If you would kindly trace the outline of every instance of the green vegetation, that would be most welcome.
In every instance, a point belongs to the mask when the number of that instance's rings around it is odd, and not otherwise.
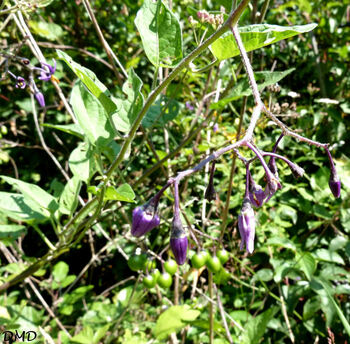
[[[34,336],[32,343],[132,344],[159,343],[242,343],[345,343],[350,336],[350,238],[350,153],[349,144],[350,85],[349,6],[347,1],[265,0],[217,1],[159,0],[121,1],[99,0],[5,0],[0,6],[0,67],[1,75],[0,110],[0,342]]]

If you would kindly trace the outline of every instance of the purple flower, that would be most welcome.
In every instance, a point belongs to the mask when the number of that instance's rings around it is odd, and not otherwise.
[[[160,220],[157,214],[153,202],[149,202],[144,205],[136,207],[133,211],[132,219],[132,223],[131,234],[136,237],[140,237],[150,231],[154,228],[160,224]]]
[[[15,87],[18,88],[24,89],[26,87],[26,83],[25,79],[19,76],[16,79],[16,83]]]
[[[252,177],[250,172],[248,168],[247,172],[248,174],[249,190],[248,195],[251,202],[255,207],[261,207],[264,202],[264,200],[266,197],[265,193],[260,185],[256,184]]]
[[[251,254],[254,250],[255,225],[255,220],[254,211],[251,204],[250,200],[248,198],[244,198],[242,207],[240,215],[238,217],[238,226],[241,238],[241,243],[240,247],[241,251],[246,245],[246,250]]]
[[[193,111],[194,109],[194,108],[189,101],[186,101],[185,105],[188,110]]]
[[[265,193],[261,186],[257,184],[254,183],[254,186],[250,185],[249,198],[252,204],[256,207],[261,207],[264,202],[264,200],[266,197]]]
[[[45,100],[44,95],[40,92],[36,92],[35,95],[35,97],[41,107],[45,107]]]
[[[41,71],[41,73],[38,79],[44,81],[48,81],[50,80],[52,75],[55,73],[56,69],[56,62],[53,58],[54,65],[52,66],[46,63],[44,63],[42,62],[41,64],[43,68],[39,68]],[[44,68],[46,67],[47,69]]]
[[[215,123],[213,127],[213,132],[216,133],[218,131],[219,127],[218,123]]]
[[[180,218],[180,217],[175,215],[173,220],[172,227],[170,242],[170,246],[176,260],[177,264],[182,265],[185,263],[187,255],[188,242],[188,238],[187,237],[186,232],[183,228]]]

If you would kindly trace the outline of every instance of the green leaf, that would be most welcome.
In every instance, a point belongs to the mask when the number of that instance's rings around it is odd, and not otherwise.
[[[316,270],[317,264],[314,258],[310,253],[307,252],[303,253],[297,254],[296,258],[299,266],[300,268],[304,273],[308,280],[312,280],[311,279],[313,275]]]
[[[73,61],[71,57],[67,54],[60,50],[56,50],[58,57],[67,63],[67,64],[76,75],[85,85],[89,90],[99,101],[105,109],[108,115],[111,115],[116,109],[116,104],[109,98],[111,97],[110,93],[104,84],[100,82],[94,73],[90,70]]]
[[[36,203],[41,207],[48,210],[49,212],[54,213],[58,208],[58,204],[55,198],[35,184],[31,184],[20,180],[5,176],[0,176],[4,181],[12,185],[16,189],[22,193],[26,198]]]
[[[140,34],[145,52],[148,58],[153,65],[157,67],[175,67],[182,58],[183,54],[182,49],[182,36],[180,24],[177,18],[165,4],[161,0],[155,1],[149,0],[145,0],[142,6],[138,12],[135,20],[135,24]]]
[[[80,177],[74,176],[66,184],[62,193],[59,200],[59,210],[62,214],[71,215],[75,210],[78,204],[78,196],[80,192],[81,185],[81,181]]]
[[[313,297],[309,299],[308,299],[304,305],[303,310],[303,318],[305,321],[314,317],[315,317],[315,313],[319,310],[321,306],[318,297]]]
[[[267,240],[266,244],[269,245],[279,246],[296,251],[296,247],[294,243],[286,238],[280,237],[272,237]]]
[[[117,110],[112,116],[114,124],[117,130],[124,132],[128,132],[133,124],[138,114],[143,106],[144,99],[141,91],[142,85],[142,81],[132,69],[129,72],[128,80],[124,83],[123,87],[123,91],[126,95],[126,99],[115,99],[117,106]]]
[[[14,240],[16,239],[27,232],[26,227],[22,225],[0,225],[0,240],[5,239],[9,239]]]
[[[321,303],[321,307],[326,316],[327,322],[327,326],[330,326],[332,321],[333,315],[336,312],[343,325],[346,332],[350,337],[350,325],[344,314],[341,309],[338,305],[333,296],[333,289],[331,284],[327,281],[321,278],[314,278],[310,281],[310,286],[320,297]]]
[[[94,335],[94,331],[93,330],[90,326],[87,326],[83,328],[83,330],[73,337],[72,336],[71,340],[76,343],[87,344],[92,344],[92,339]]]
[[[93,155],[93,152],[90,146],[86,143],[79,143],[78,147],[73,150],[69,158],[69,166],[74,176],[87,183],[96,171],[97,170],[96,165],[95,159]]]
[[[182,306],[173,306],[169,308],[164,312],[160,315],[153,330],[154,335],[160,340],[165,339],[168,335],[181,329],[185,327],[187,323],[195,320],[200,314],[200,312],[196,310],[192,310],[187,304]]]
[[[32,201],[19,194],[3,192],[0,192],[0,212],[11,218],[15,220],[22,221],[29,223],[35,223],[42,222],[48,218],[49,214]]]
[[[324,249],[320,248],[322,249],[317,249],[314,253],[315,258],[321,261],[326,261],[335,263],[339,264],[344,265],[345,263],[342,257],[336,252],[330,250]]]
[[[93,94],[90,93],[81,82],[77,82],[73,88],[70,101],[75,115],[81,128],[85,134],[88,141],[93,145],[101,147],[108,145],[113,139],[116,134],[109,117],[104,108]]]
[[[104,337],[109,328],[110,324],[107,324],[107,325],[100,327],[97,328],[97,330],[92,328],[88,326],[84,327],[82,331],[76,335],[71,339],[74,342],[84,344],[98,344],[100,340]]]
[[[62,261],[56,263],[53,269],[52,274],[55,281],[59,283],[63,281],[67,276],[69,271],[69,267],[68,264]]]
[[[249,319],[249,320],[245,327],[245,331],[243,334],[242,338],[241,343],[258,344],[260,340],[264,334],[268,323],[276,312],[276,309],[272,308],[253,318]]]
[[[67,287],[69,285],[76,279],[76,275],[68,275],[61,283],[60,287],[63,288]]]
[[[224,107],[229,103],[244,96],[248,96],[252,94],[251,88],[249,84],[248,78],[245,77],[237,83],[230,94],[230,96],[219,101],[215,103],[211,104],[210,109],[220,109]],[[254,73],[258,86],[259,91],[263,90],[266,87],[275,84],[281,80],[286,76],[291,73],[296,69],[292,68],[282,72],[272,72],[268,71],[258,72]]]
[[[61,26],[54,23],[48,23],[44,21],[29,21],[29,25],[32,31],[33,32],[46,39],[51,41],[55,41],[59,39],[59,38],[63,36],[64,32],[61,27]]]
[[[183,105],[177,101],[172,99],[169,99],[162,94],[150,108],[143,119],[142,124],[145,128],[149,128],[156,124],[163,126],[168,122],[174,119],[179,113]]]
[[[43,126],[59,130],[72,135],[76,136],[81,139],[84,139],[84,133],[83,131],[78,124],[74,124],[58,125],[48,123],[44,123]]]
[[[330,252],[331,251],[335,251],[343,248],[348,244],[346,243],[350,243],[349,239],[343,236],[339,236],[339,235],[337,236],[331,240],[329,247]]]
[[[105,196],[105,200],[117,200],[121,201],[134,203],[135,194],[130,185],[126,183],[119,186],[116,190],[115,188],[111,186],[106,188]]]
[[[253,276],[252,281],[252,282],[257,281],[265,281],[265,282],[269,281],[273,279],[273,271],[270,269],[261,269]]]
[[[243,27],[240,27],[239,30],[244,46],[247,52],[275,43],[281,40],[289,38],[299,34],[311,31],[318,25],[312,22],[312,24],[291,26],[287,27],[275,25],[263,24],[256,24]],[[237,45],[231,32],[228,32],[211,45],[210,49],[214,56],[219,60],[224,60],[239,55],[239,50]]]
[[[43,0],[39,1],[36,5],[40,8],[46,7],[47,6],[53,2],[55,0]]]

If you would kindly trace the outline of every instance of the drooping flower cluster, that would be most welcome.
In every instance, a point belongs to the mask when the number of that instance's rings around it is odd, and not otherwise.
[[[277,158],[286,162],[292,173],[295,178],[302,177],[305,171],[302,168],[285,157],[278,154],[276,154],[277,146],[283,137],[283,133],[278,139],[271,153],[267,152],[262,152],[251,143],[247,142],[247,146],[255,153],[256,157],[248,161],[244,158],[236,150],[236,153],[246,166],[246,191],[242,206],[241,212],[238,218],[238,226],[241,239],[241,250],[245,245],[247,252],[252,253],[254,249],[255,226],[254,211],[252,207],[261,207],[264,203],[268,202],[277,191],[277,190],[282,188],[279,178],[276,162]],[[265,175],[266,183],[265,190],[253,180],[249,167],[250,163],[256,159],[259,159],[265,170]],[[330,189],[336,198],[340,198],[341,183],[336,171],[334,163],[328,148],[326,146],[326,151],[328,156],[331,168],[331,172],[329,182]],[[265,163],[264,158],[266,156],[271,156],[268,164]]]
[[[272,152],[263,152],[250,141],[244,143],[255,155],[253,159],[248,160],[241,156],[237,149],[233,149],[239,159],[243,162],[246,168],[246,175],[245,194],[243,199],[241,211],[238,217],[238,227],[241,238],[240,250],[244,249],[251,254],[254,250],[254,245],[256,224],[254,211],[253,207],[259,208],[264,204],[269,201],[278,190],[282,188],[279,177],[276,159],[280,159],[287,164],[295,178],[302,177],[305,171],[299,166],[285,157],[276,153],[277,147],[283,137],[283,133],[275,143]],[[167,187],[174,184],[174,216],[171,227],[170,246],[176,261],[180,266],[186,262],[188,246],[188,239],[186,231],[183,226],[181,220],[180,215],[178,182],[177,178],[171,178],[165,186],[147,203],[134,209],[133,214],[133,220],[131,232],[134,236],[139,237],[147,233],[161,223],[157,212],[157,208],[160,197]],[[327,146],[325,147],[330,164],[331,170],[329,182],[330,189],[336,198],[340,198],[341,187],[341,183],[337,173],[333,159]],[[250,170],[250,164],[258,159],[265,171],[265,189],[254,181],[253,177]],[[204,195],[205,199],[211,201],[216,199],[216,193],[214,186],[215,158],[207,161],[212,161],[209,182]],[[265,162],[265,157],[270,157],[269,162]]]
[[[7,53],[0,53],[1,56],[5,58],[5,75],[8,74],[11,78],[15,80],[15,87],[19,89],[24,89],[28,87],[31,93],[33,93],[39,105],[44,108],[46,106],[45,102],[45,98],[43,94],[39,89],[35,80],[35,75],[38,74],[40,75],[36,79],[46,82],[52,80],[58,81],[54,76],[54,74],[56,71],[56,62],[57,61],[53,60],[53,65],[48,64],[44,62],[41,62],[41,67],[36,67],[31,65],[30,61],[26,58],[11,54]],[[26,70],[26,77],[14,74],[9,68],[16,64],[21,67],[16,69]]]

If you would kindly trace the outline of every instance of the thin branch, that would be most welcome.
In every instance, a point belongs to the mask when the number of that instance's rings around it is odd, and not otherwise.
[[[282,122],[264,105],[263,104],[262,110],[265,114],[283,130],[284,135],[293,137],[300,141],[313,145],[320,148],[325,148],[329,146],[329,144],[327,143],[321,143],[304,137],[298,134],[290,129]]]
[[[38,120],[37,112],[33,94],[31,92],[30,96],[31,96],[32,109],[35,126],[41,143],[43,147],[46,152],[50,157],[59,170],[67,181],[69,180],[69,176],[68,175],[62,167],[59,162],[50,150],[46,144],[46,143],[42,134]]]
[[[128,75],[124,68],[117,57],[113,52],[108,43],[105,39],[97,21],[93,11],[88,0],[83,0],[84,5],[87,10],[91,20],[93,24],[98,35],[100,41],[105,51],[112,66],[113,66],[113,70],[118,80],[121,81],[121,78],[118,71],[114,61],[115,60],[122,71],[126,79],[127,77],[128,79]]]
[[[227,338],[230,344],[233,344],[233,340],[227,323],[223,305],[222,304],[221,299],[218,288],[214,285],[216,292],[217,302],[220,313],[224,326]]]

